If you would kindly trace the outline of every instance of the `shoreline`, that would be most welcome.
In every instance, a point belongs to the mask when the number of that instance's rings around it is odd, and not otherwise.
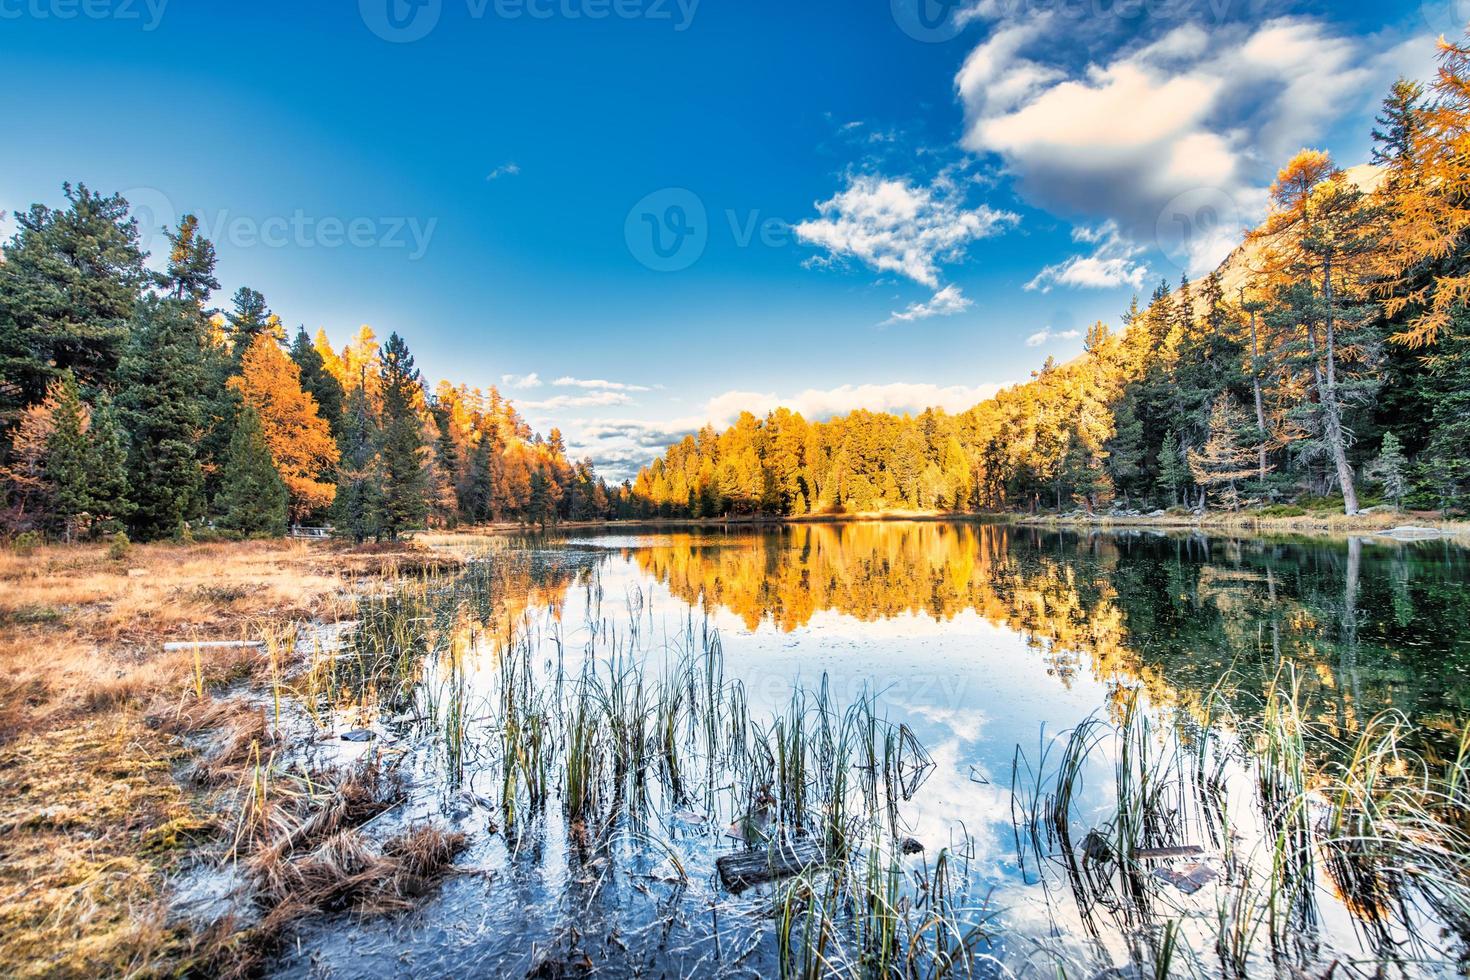
[[[545,527],[543,531],[695,528],[768,529],[803,526],[872,523],[949,523],[986,524],[1062,530],[1136,530],[1185,531],[1222,534],[1292,534],[1331,537],[1368,535],[1389,540],[1452,540],[1470,543],[1470,521],[1447,520],[1435,513],[1383,511],[1348,516],[1344,514],[1308,514],[1293,516],[1264,516],[1245,513],[1168,514],[1159,516],[1079,516],[1051,514],[950,512],[927,511],[808,515],[797,517],[663,518],[597,521],[568,521]],[[420,532],[415,539],[445,536],[528,533],[536,530],[520,523],[499,523]]]

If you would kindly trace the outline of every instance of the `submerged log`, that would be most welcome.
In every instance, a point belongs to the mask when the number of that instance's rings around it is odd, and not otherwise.
[[[768,850],[759,850],[727,855],[718,859],[716,866],[724,886],[732,892],[737,893],[754,886],[771,882],[796,875],[822,860],[824,855],[821,847],[814,841],[783,842],[772,845]]]

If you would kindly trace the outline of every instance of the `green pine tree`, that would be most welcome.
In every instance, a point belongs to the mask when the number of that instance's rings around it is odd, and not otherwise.
[[[428,514],[428,482],[423,458],[424,442],[418,407],[423,401],[421,377],[405,342],[395,332],[382,347],[381,389],[383,408],[383,434],[381,451],[384,477],[383,498],[383,529],[389,539],[394,540],[404,531],[422,526]]]
[[[343,431],[339,438],[340,458],[338,466],[337,492],[333,507],[332,518],[337,534],[351,537],[359,545],[370,538],[377,540],[383,534],[382,461],[379,450],[381,432],[370,401],[363,385],[357,385],[348,397],[343,420]]]
[[[89,433],[90,421],[88,408],[83,401],[75,377],[67,370],[54,390],[57,394],[57,401],[52,416],[53,428],[47,443],[45,473],[52,486],[52,516],[69,542],[75,540],[83,522],[91,508]]]
[[[130,437],[128,469],[133,538],[145,540],[178,535],[186,523],[202,515],[204,477],[198,446],[205,427],[203,348],[197,307],[190,301],[149,298],[139,304],[120,371],[122,382],[119,401],[123,425]]]
[[[271,330],[271,313],[262,294],[248,286],[241,286],[232,299],[232,310],[225,315],[228,331],[229,342],[235,373],[238,369],[245,352],[259,335]]]
[[[128,216],[128,203],[119,196],[96,195],[84,185],[64,185],[67,208],[54,210],[38,203],[13,216],[19,229],[0,254],[0,438],[6,439],[22,408],[42,400],[50,383],[69,370],[82,386],[111,386],[127,339],[129,317],[146,278],[136,222]]]
[[[1166,437],[1159,454],[1159,472],[1158,487],[1165,492],[1171,505],[1176,507],[1180,501],[1180,491],[1185,482],[1188,472],[1179,437],[1171,431]]]
[[[1402,450],[1401,442],[1395,433],[1389,432],[1384,435],[1379,455],[1371,469],[1372,474],[1380,483],[1384,494],[1394,505],[1396,509],[1402,509],[1404,500],[1408,493],[1408,464]]]
[[[317,404],[320,416],[328,423],[334,436],[341,437],[346,395],[340,382],[326,368],[324,360],[305,330],[302,326],[298,331],[289,354],[301,372],[301,383],[303,390],[312,395]]]
[[[550,483],[544,473],[538,469],[532,473],[530,480],[530,497],[527,509],[527,523],[544,528],[549,524],[554,523],[555,513],[550,490]]]
[[[222,509],[221,526],[249,536],[279,536],[285,532],[287,522],[288,492],[275,467],[257,415],[249,406],[241,406],[224,465],[223,489],[218,502]]]
[[[132,513],[128,490],[128,455],[127,444],[119,423],[117,411],[109,399],[101,397],[93,411],[88,448],[89,499],[88,508],[93,518],[93,533],[116,532]]]
[[[216,253],[213,243],[199,234],[199,223],[197,217],[191,214],[183,216],[177,231],[166,234],[171,246],[166,272],[154,275],[156,284],[174,299],[182,301],[188,300],[201,308],[207,303],[212,292],[221,288],[215,273]]]

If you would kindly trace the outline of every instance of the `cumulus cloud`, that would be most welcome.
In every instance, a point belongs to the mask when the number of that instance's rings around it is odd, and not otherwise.
[[[1149,271],[1148,266],[1136,259],[1145,249],[1122,238],[1114,221],[1108,221],[1096,228],[1080,227],[1072,231],[1073,242],[1093,245],[1092,254],[1072,256],[1060,263],[1044,267],[1024,288],[1028,291],[1050,292],[1057,285],[1075,288],[1114,288],[1129,284],[1136,290],[1142,288]]]
[[[1026,346],[1034,348],[1043,346],[1054,341],[1068,341],[1080,339],[1082,335],[1079,330],[1074,329],[1055,331],[1048,327],[1026,338]]]
[[[941,176],[927,186],[914,184],[909,179],[864,175],[849,178],[848,186],[830,199],[817,205],[819,217],[794,226],[798,240],[824,250],[828,260],[853,259],[879,272],[895,273],[935,289],[939,289],[939,264],[960,260],[969,243],[1001,233],[1018,222],[1018,215],[982,205],[967,207],[962,191],[950,180]]]
[[[1317,19],[1286,16],[1253,25],[1227,23],[1208,32],[1193,23],[1180,25],[1152,41],[1076,71],[1056,63],[1055,31],[1061,27],[1056,12],[997,27],[970,55],[954,80],[966,112],[964,148],[1000,157],[1025,198],[1054,213],[1080,220],[1111,220],[1130,242],[1155,244],[1199,269],[1224,257],[1218,250],[1259,217],[1270,176],[1295,149],[1316,139],[1351,106],[1367,107],[1403,65],[1404,51],[1338,34]],[[1115,263],[1110,270],[1097,264],[1075,268],[1076,276],[1127,272]]]
[[[927,302],[914,303],[901,312],[894,312],[883,325],[889,325],[902,322],[912,322],[938,316],[949,316],[961,313],[973,306],[973,301],[964,296],[959,286],[950,285],[940,290]]]
[[[513,161],[495,168],[484,178],[488,181],[495,181],[505,177],[518,176],[521,172],[521,167]]]
[[[541,387],[543,383],[537,373],[533,372],[527,375],[502,374],[502,386],[520,390],[527,390]]]

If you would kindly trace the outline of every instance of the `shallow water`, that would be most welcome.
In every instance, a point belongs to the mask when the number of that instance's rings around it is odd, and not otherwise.
[[[978,524],[872,523],[757,530],[624,532],[465,540],[455,546],[477,558],[474,589],[419,596],[421,625],[403,646],[421,662],[399,672],[404,687],[344,683],[308,750],[319,762],[375,753],[397,760],[412,782],[410,798],[379,830],[430,819],[474,834],[460,875],[414,912],[391,920],[333,920],[311,926],[273,972],[282,976],[613,975],[777,975],[775,887],[731,895],[714,871],[714,860],[741,847],[725,832],[739,795],[717,780],[679,800],[656,784],[641,815],[633,806],[589,846],[554,800],[505,825],[492,709],[509,649],[519,645],[540,680],[576,673],[585,657],[639,660],[657,677],[679,652],[718,634],[725,681],[742,687],[752,719],[785,713],[795,688],[825,689],[838,707],[871,697],[875,712],[922,742],[931,763],[899,806],[898,824],[924,851],[903,858],[903,881],[921,903],[941,851],[958,867],[955,907],[986,933],[974,946],[976,973],[1054,973],[1058,955],[1084,974],[1130,957],[1119,936],[1092,937],[1062,878],[1018,833],[1013,788],[1056,752],[1063,734],[1092,718],[1118,723],[1134,690],[1159,722],[1204,714],[1244,720],[1258,716],[1266,688],[1287,663],[1296,666],[1305,716],[1323,733],[1349,740],[1377,713],[1393,708],[1423,727],[1419,747],[1429,759],[1452,751],[1470,708],[1470,554],[1445,542],[1242,540],[1142,533],[1082,535]],[[1374,958],[1343,909],[1328,903],[1315,912],[1315,956],[1368,963]],[[1206,946],[1217,897],[1165,890],[1170,917],[1194,922],[1198,973],[1215,975]],[[1086,766],[1076,811],[1080,827],[1100,823],[1114,805],[1111,763],[1105,756]],[[370,745],[344,745],[335,734],[366,725],[379,735]],[[435,733],[456,710],[464,740],[452,749]],[[1326,738],[1307,745],[1314,765],[1328,765],[1339,748]],[[1453,972],[1443,964],[1413,967],[1410,972]]]

